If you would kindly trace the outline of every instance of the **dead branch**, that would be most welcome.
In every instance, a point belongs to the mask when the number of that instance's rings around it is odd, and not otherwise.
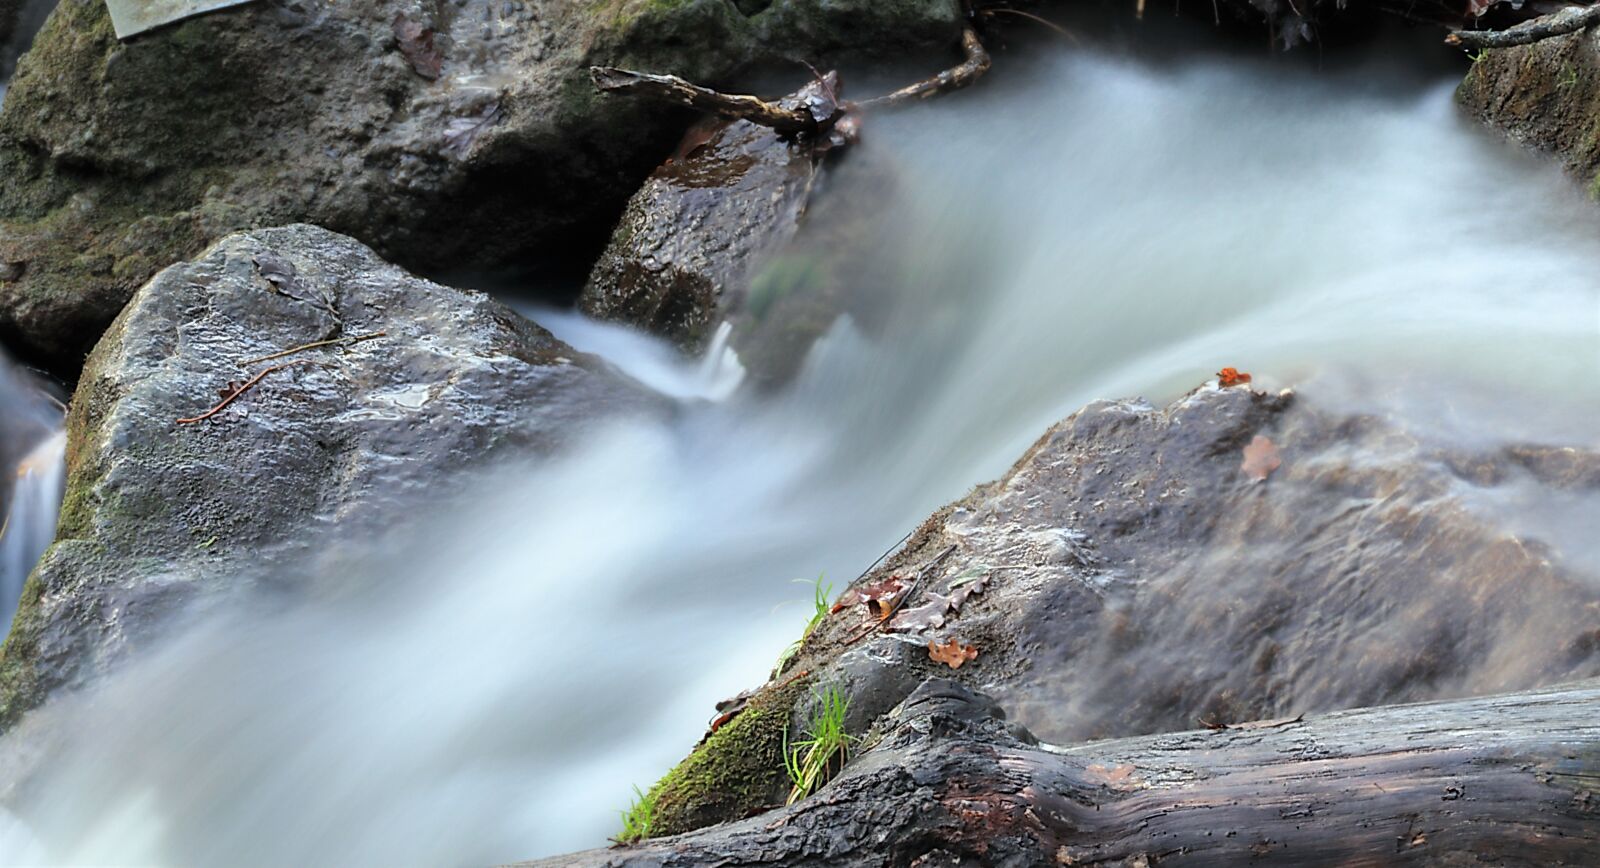
[[[246,392],[253,388],[267,375],[275,371],[302,364],[310,364],[310,360],[299,360],[265,368],[236,389],[224,395],[219,403],[201,415],[194,417],[177,419],[176,424],[191,424],[200,422],[212,417],[227,407]]]
[[[991,67],[991,60],[974,29],[969,26],[963,30],[962,45],[965,56],[964,62],[929,78],[887,94],[857,103],[855,107],[865,109],[889,107],[916,100],[926,99],[936,95],[968,86],[984,74]]]
[[[697,85],[676,76],[645,73],[609,67],[590,67],[590,74],[595,86],[602,92],[642,96],[746,121],[770,128],[782,134],[825,132],[841,115],[836,112],[824,119],[803,107],[791,107],[783,102],[770,102],[751,95],[726,94]],[[859,102],[842,104],[848,109],[870,109],[891,107],[969,86],[990,68],[991,60],[974,29],[969,26],[963,30],[962,43],[965,59],[961,64],[888,94]]]
[[[1445,43],[1470,49],[1494,49],[1524,45],[1585,29],[1600,22],[1600,5],[1568,7],[1554,13],[1529,20],[1500,31],[1454,31],[1446,37]]]
[[[297,346],[286,350],[240,362],[240,366],[247,366],[288,356],[312,349],[334,345],[350,345],[386,336],[386,332],[380,331],[364,335],[319,341]]]
[[[726,94],[696,85],[676,76],[645,73],[609,67],[590,67],[590,75],[595,85],[601,92],[643,96],[733,118],[743,119],[785,134],[816,132],[817,122],[809,112],[766,101],[754,96]]]

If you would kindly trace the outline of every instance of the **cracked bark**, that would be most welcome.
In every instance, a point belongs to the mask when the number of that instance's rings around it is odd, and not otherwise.
[[[953,682],[930,680],[895,711],[889,735],[816,795],[784,810],[632,847],[590,851],[524,866],[855,865],[1215,865],[1403,865],[1485,861],[1494,864],[1588,863],[1600,845],[1600,681],[1493,697],[1339,712],[1307,719],[1096,742],[1065,748],[1039,746],[1008,731],[995,704]]]

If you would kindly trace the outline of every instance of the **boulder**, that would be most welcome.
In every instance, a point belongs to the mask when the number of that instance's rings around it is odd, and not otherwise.
[[[956,43],[961,19],[955,0],[619,0],[577,3],[546,0],[259,0],[118,42],[103,0],[63,0],[20,65],[0,119],[0,338],[68,377],[121,305],[155,271],[238,229],[306,220],[354,236],[398,263],[418,269],[489,269],[559,261],[558,250],[586,259],[625,200],[680,135],[686,117],[674,108],[596,94],[586,73],[592,63],[670,72],[714,85],[763,64],[861,51],[889,54]]]
[[[932,515],[894,556],[859,580],[766,688],[748,702],[760,717],[724,724],[653,791],[658,833],[673,834],[780,802],[789,785],[769,746],[809,726],[821,687],[837,687],[851,699],[846,729],[865,736],[922,680],[945,676],[986,692],[1008,709],[1013,722],[1056,744],[1174,731],[1330,710],[1486,694],[1600,675],[1600,573],[1579,552],[1564,558],[1560,544],[1600,498],[1600,452],[1533,444],[1474,449],[1441,445],[1380,418],[1341,414],[1296,396],[1207,385],[1163,410],[1133,400],[1092,404],[1053,428],[1003,477]],[[911,587],[893,618],[876,627],[862,598],[895,586]],[[930,658],[930,642],[975,647],[977,655],[955,670]],[[1521,520],[1536,513],[1550,519],[1548,528]]]
[[[362,556],[351,541],[381,545],[382,532],[405,533],[405,519],[418,505],[447,503],[471,470],[496,457],[550,454],[596,420],[619,413],[664,413],[664,400],[481,293],[451,289],[407,274],[356,241],[316,227],[301,225],[227,236],[193,261],[168,268],[140,290],[91,354],[68,413],[68,488],[56,539],[27,584],[13,629],[0,652],[0,724],[8,724],[57,689],[78,685],[155,637],[177,617],[267,578],[291,594],[285,575],[337,575],[340,559]],[[293,570],[307,558],[320,558],[324,570]],[[231,394],[235,400],[208,417],[206,412]]]
[[[1530,149],[1552,155],[1596,197],[1600,197],[1600,136],[1595,132],[1600,121],[1600,33],[1591,29],[1516,47],[1480,51],[1456,93],[1463,111]]]
[[[675,155],[660,166],[628,203],[609,244],[593,268],[578,303],[589,316],[625,323],[664,337],[692,355],[704,350],[722,323],[729,324],[728,340],[756,384],[767,387],[788,381],[806,357],[807,349],[844,313],[865,325],[879,318],[885,299],[873,277],[885,257],[885,209],[899,177],[894,161],[867,141],[834,151],[793,140],[744,120],[693,128]],[[787,99],[802,99],[815,82]]]

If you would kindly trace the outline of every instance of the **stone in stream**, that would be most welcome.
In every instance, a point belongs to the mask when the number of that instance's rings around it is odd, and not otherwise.
[[[691,354],[704,350],[720,323],[731,324],[730,343],[757,383],[778,385],[795,373],[810,347],[845,312],[870,325],[884,300],[874,290],[873,270],[884,267],[884,208],[898,179],[894,164],[868,141],[831,151],[793,140],[744,120],[692,128],[676,155],[661,165],[629,201],[607,248],[595,264],[578,303],[592,317],[626,323],[667,338]],[[815,80],[784,100],[799,102],[825,85]]]
[[[56,541],[32,576],[0,659],[0,725],[7,725],[57,690],[79,685],[171,627],[174,618],[260,579],[282,584],[304,558],[330,559],[332,575],[354,540],[380,545],[383,531],[403,533],[412,508],[448,501],[468,471],[494,457],[549,454],[597,420],[620,413],[666,413],[667,402],[481,293],[452,289],[411,276],[353,240],[313,226],[300,225],[227,236],[195,260],[165,270],[140,290],[95,349],[81,377],[68,419],[68,489]],[[280,364],[225,409],[203,421],[189,423],[254,375]],[[276,359],[252,360],[311,343],[378,335],[319,347]],[[325,546],[336,527],[340,546]]]
[[[1553,155],[1586,187],[1592,197],[1600,197],[1600,139],[1595,130],[1600,121],[1600,34],[1592,29],[1547,39],[1528,45],[1482,51],[1457,90],[1457,102],[1468,113],[1529,148]]]
[[[782,802],[789,788],[781,762],[784,733],[804,730],[820,686],[837,685],[851,698],[847,729],[868,736],[918,684],[931,677],[952,678],[995,697],[1021,727],[1053,743],[1184,730],[1347,708],[1492,693],[1600,675],[1600,573],[1580,552],[1561,552],[1562,529],[1506,524],[1560,503],[1579,520],[1600,501],[1600,452],[1533,444],[1471,449],[1439,444],[1382,419],[1319,408],[1313,398],[1209,385],[1160,410],[1135,401],[1095,402],[1052,428],[1002,477],[932,515],[897,554],[854,586],[858,590],[896,575],[915,587],[887,631],[866,633],[865,606],[851,605],[827,618],[768,687],[659,784],[654,794],[657,833],[674,834]],[[951,639],[978,648],[978,657],[955,671],[929,659],[928,642]],[[1282,462],[1260,482],[1243,469],[1245,448],[1269,439]]]
[[[63,0],[20,65],[0,117],[0,341],[70,379],[100,332],[139,286],[159,269],[238,229],[305,221],[352,235],[407,268],[491,269],[587,258],[626,199],[681,133],[686,114],[652,102],[597,94],[586,72],[590,65],[620,65],[725,85],[754,67],[855,54],[938,53],[957,42],[963,17],[955,0],[451,0],[258,0],[118,41],[103,0]]]

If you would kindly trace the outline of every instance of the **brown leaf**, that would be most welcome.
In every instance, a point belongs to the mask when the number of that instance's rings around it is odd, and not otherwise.
[[[402,54],[415,72],[426,79],[435,80],[439,77],[442,69],[443,57],[434,44],[435,31],[409,18],[403,11],[395,17],[392,27],[393,33]]]
[[[830,610],[832,614],[857,603],[865,603],[873,618],[881,620],[893,612],[897,603],[909,590],[909,586],[898,576],[892,576],[848,591],[839,598]]]
[[[978,650],[975,646],[963,645],[954,637],[941,644],[931,640],[928,644],[930,659],[935,662],[945,664],[954,669],[959,669],[965,662],[975,659],[978,655]]]
[[[958,586],[948,595],[941,595],[930,591],[927,595],[929,601],[916,607],[902,610],[895,616],[888,629],[895,632],[916,632],[943,627],[947,617],[959,613],[962,607],[970,596],[982,593],[988,585],[989,577],[985,575],[977,579]]]
[[[1222,389],[1244,384],[1249,384],[1253,377],[1248,373],[1239,371],[1232,367],[1224,367],[1217,373],[1218,383]]]
[[[1254,481],[1264,481],[1282,462],[1278,447],[1268,438],[1261,435],[1255,435],[1251,442],[1244,448],[1241,470]]]

